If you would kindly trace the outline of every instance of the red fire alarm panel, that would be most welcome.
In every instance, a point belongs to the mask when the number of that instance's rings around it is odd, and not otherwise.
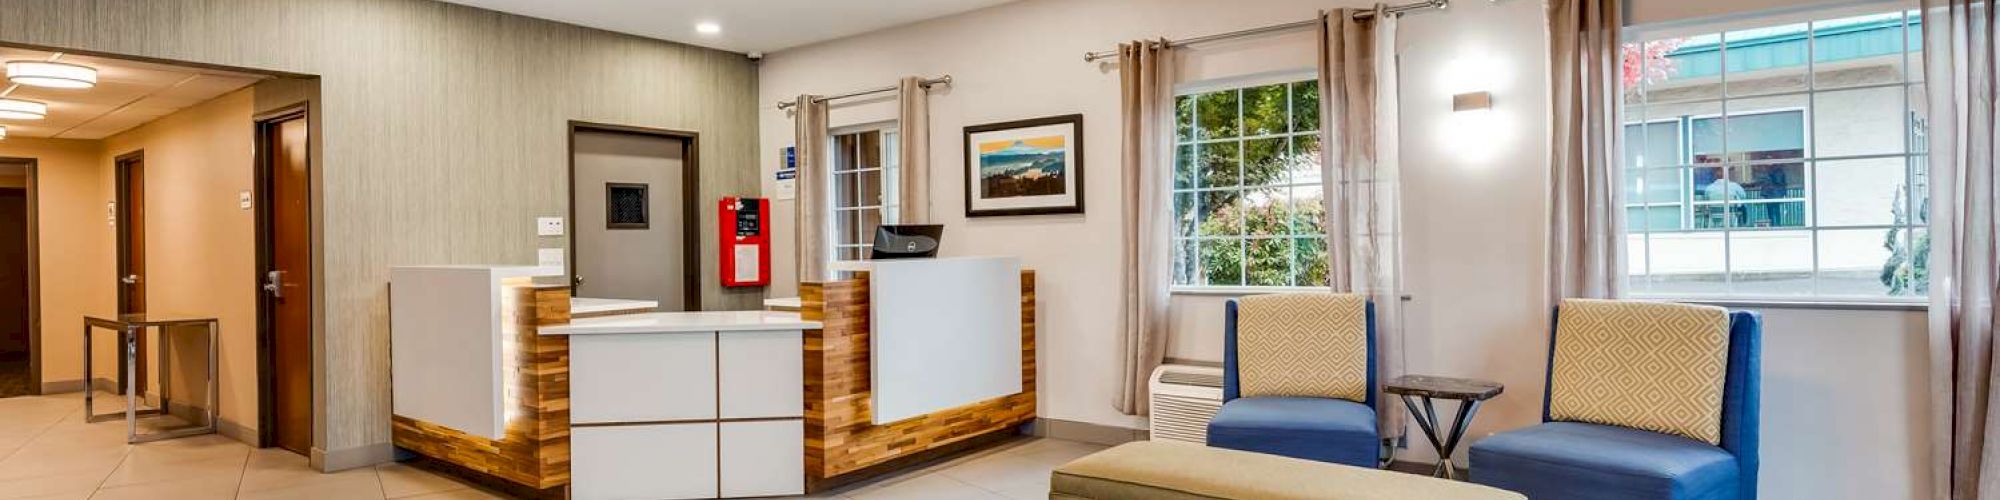
[[[770,282],[769,200],[757,198],[725,197],[719,202],[720,256],[721,283],[725,286],[734,287],[765,286]]]

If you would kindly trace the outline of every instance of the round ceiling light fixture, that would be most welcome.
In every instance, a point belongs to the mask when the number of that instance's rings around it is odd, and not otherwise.
[[[718,23],[710,21],[705,21],[696,24],[695,28],[697,32],[706,35],[715,35],[720,33],[722,29]]]
[[[47,114],[47,105],[40,102],[8,98],[0,98],[0,119],[31,120],[37,120],[45,118]]]
[[[39,87],[71,89],[83,89],[93,87],[97,81],[97,70],[88,66],[46,61],[19,60],[6,62],[7,77],[10,81],[17,84]]]

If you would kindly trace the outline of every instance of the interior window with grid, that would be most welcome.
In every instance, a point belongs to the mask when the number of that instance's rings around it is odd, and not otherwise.
[[[830,217],[832,225],[829,241],[835,261],[867,260],[877,226],[895,223],[898,214],[897,161],[897,133],[892,129],[871,129],[835,134],[832,139],[830,177]]]
[[[1176,98],[1176,149],[1173,188],[1173,284],[1183,287],[1218,286],[1323,286],[1327,283],[1324,217],[1319,156],[1319,91],[1315,79],[1296,79],[1271,83],[1183,93]]]
[[[1630,281],[1634,292],[1644,296],[1777,299],[1922,297],[1928,288],[1926,214],[1927,207],[1920,15],[1899,11],[1685,36],[1643,36],[1624,46],[1622,79],[1625,205]]]

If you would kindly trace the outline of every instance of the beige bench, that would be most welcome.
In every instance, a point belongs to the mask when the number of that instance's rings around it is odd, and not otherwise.
[[[1399,500],[1526,500],[1521,494],[1473,484],[1395,472],[1361,468],[1175,442],[1145,441],[1125,444],[1068,463],[1052,472],[1051,500],[1165,500],[1264,499]]]

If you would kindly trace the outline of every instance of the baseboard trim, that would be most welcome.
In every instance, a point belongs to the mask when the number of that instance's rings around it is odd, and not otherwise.
[[[328,450],[317,447],[311,448],[310,464],[313,468],[328,473],[376,465],[393,461],[396,453],[393,444],[389,442],[382,442],[347,448]]]
[[[1147,430],[1074,421],[1044,418],[1037,418],[1031,431],[1034,436],[1113,446],[1130,442],[1146,440],[1148,436]]]
[[[218,434],[254,447],[263,447],[259,441],[260,435],[255,427],[248,426],[227,418],[218,418],[217,427]],[[198,406],[177,401],[170,401],[167,410],[168,414],[177,416],[190,421],[196,421],[205,414],[205,410]]]
[[[82,392],[84,384],[82,379],[68,379],[64,380],[44,381],[41,386],[41,395],[49,395]],[[115,380],[104,378],[92,378],[92,384],[97,390],[115,392],[119,389]]]

